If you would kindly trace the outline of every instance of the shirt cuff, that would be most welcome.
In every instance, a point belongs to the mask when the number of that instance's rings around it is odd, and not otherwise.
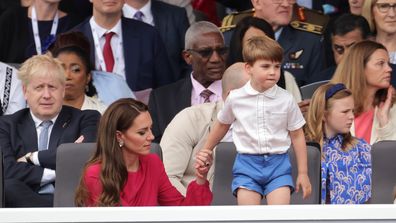
[[[55,170],[50,169],[46,168],[45,167],[43,173],[42,177],[40,186],[41,185],[42,186],[55,181],[56,175]]]
[[[31,160],[34,165],[39,166],[40,166],[39,160],[38,157],[38,151],[34,152],[32,154],[32,159]]]

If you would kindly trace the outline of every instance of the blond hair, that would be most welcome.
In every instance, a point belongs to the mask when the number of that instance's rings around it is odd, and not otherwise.
[[[373,15],[373,8],[374,6],[377,2],[377,0],[365,0],[362,9],[362,13],[361,15],[366,19],[369,24],[371,32],[374,33],[376,30],[375,23]]]
[[[315,142],[319,143],[322,151],[324,140],[324,117],[327,112],[331,110],[335,100],[342,99],[353,95],[349,89],[342,89],[337,92],[332,96],[326,100],[326,92],[336,84],[329,83],[320,86],[315,92],[311,100],[307,115],[307,123],[304,127],[304,131],[306,136],[306,140]],[[346,133],[347,134],[342,134],[344,139],[342,146],[342,150],[346,151],[353,147],[357,142],[355,138],[353,138],[350,132]]]
[[[274,40],[266,36],[256,36],[256,37],[249,38],[245,44],[244,43],[242,54],[243,52],[243,57],[244,61],[250,65],[253,65],[256,61],[261,59],[266,60],[274,61],[278,62],[282,62],[283,58],[283,50],[281,46]]]
[[[65,75],[65,71],[60,61],[52,56],[52,54],[48,52],[48,53],[41,55],[37,55],[33,56],[25,61],[20,68],[18,73],[18,77],[22,83],[25,87],[29,84],[32,79],[39,77],[52,77],[59,80],[62,85],[64,85],[66,80]]]
[[[342,83],[349,89],[350,89],[354,98],[355,106],[355,115],[360,115],[364,110],[365,101],[367,94],[366,87],[367,89],[367,82],[365,74],[365,67],[371,56],[376,50],[380,49],[387,50],[382,44],[367,40],[356,43],[352,46],[349,51],[344,57],[339,64],[330,82],[333,83]],[[375,95],[373,106],[377,106],[380,102],[384,101],[386,97],[387,89],[379,89]]]

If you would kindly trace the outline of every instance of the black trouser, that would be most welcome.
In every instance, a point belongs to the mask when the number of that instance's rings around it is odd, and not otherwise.
[[[53,194],[40,194],[32,190],[28,185],[21,181],[14,179],[7,179],[4,181],[5,199],[5,207],[53,207]]]

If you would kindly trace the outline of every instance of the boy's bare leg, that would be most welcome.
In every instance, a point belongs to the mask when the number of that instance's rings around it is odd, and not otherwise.
[[[260,205],[261,203],[262,195],[254,191],[249,190],[244,188],[239,188],[237,191],[237,201],[238,205]]]
[[[269,205],[286,205],[290,204],[290,189],[288,186],[284,186],[284,187],[277,188],[277,189],[271,192],[266,196],[268,206]]]

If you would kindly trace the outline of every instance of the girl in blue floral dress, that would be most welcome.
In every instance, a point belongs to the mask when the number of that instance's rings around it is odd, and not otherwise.
[[[310,106],[307,117],[307,123],[305,130],[307,141],[312,141],[320,143],[322,156],[321,167],[321,204],[359,204],[367,202],[371,196],[371,146],[363,140],[353,137],[350,132],[350,128],[354,120],[354,102],[351,91],[347,89],[343,84],[326,84],[319,87],[316,91],[311,100]]]

